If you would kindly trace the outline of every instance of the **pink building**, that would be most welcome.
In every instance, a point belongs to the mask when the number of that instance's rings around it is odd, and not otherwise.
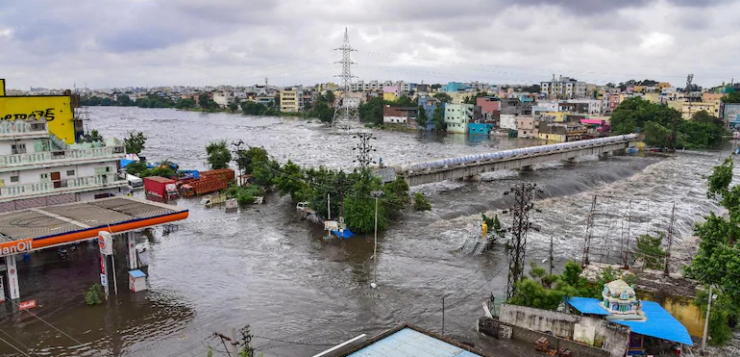
[[[481,113],[489,113],[491,114],[497,111],[500,111],[500,99],[496,97],[478,97],[476,103],[476,105],[481,107]]]
[[[390,86],[384,86],[383,89],[383,93],[392,93],[397,97],[399,97],[401,94],[401,89],[399,85],[394,85]]]

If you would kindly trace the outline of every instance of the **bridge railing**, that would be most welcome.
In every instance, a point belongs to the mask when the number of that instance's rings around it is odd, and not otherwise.
[[[465,165],[508,160],[543,155],[560,152],[565,152],[593,147],[598,147],[616,144],[622,144],[637,140],[637,134],[632,134],[605,138],[577,141],[572,142],[538,146],[500,151],[491,153],[471,155],[460,157],[444,159],[418,163],[409,164],[394,167],[397,173],[403,173],[433,170]]]

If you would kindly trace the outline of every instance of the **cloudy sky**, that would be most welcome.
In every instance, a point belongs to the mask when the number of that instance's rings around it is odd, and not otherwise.
[[[355,63],[353,73],[361,79],[402,80],[419,82],[478,81],[494,83],[536,83],[560,74],[597,84],[647,78],[665,80],[682,87],[687,73],[695,73],[695,83],[707,86],[740,78],[740,1],[734,0],[444,0],[9,0],[0,0],[0,78],[7,78],[9,88],[25,89],[29,87],[68,88],[75,84],[95,88],[121,86],[248,84],[263,83],[266,76],[273,85],[307,84],[332,81],[341,68],[333,63],[342,57],[334,48],[341,46],[344,29],[348,28]]]

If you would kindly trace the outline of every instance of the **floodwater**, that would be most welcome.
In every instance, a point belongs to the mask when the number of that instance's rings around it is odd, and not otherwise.
[[[83,296],[85,289],[100,279],[96,247],[82,243],[69,260],[59,261],[53,252],[36,253],[29,262],[19,261],[22,300],[37,299],[36,318],[28,313],[12,314],[8,302],[0,323],[0,337],[19,348],[23,354],[0,342],[0,354],[10,356],[207,356],[208,345],[221,352],[225,346],[212,334],[250,325],[255,349],[267,356],[307,356],[364,333],[372,335],[405,322],[441,332],[443,298],[445,306],[444,333],[474,338],[474,325],[491,293],[501,299],[506,287],[506,256],[501,242],[489,253],[471,258],[455,253],[478,223],[481,213],[508,208],[502,193],[517,182],[536,182],[541,190],[532,219],[541,230],[528,235],[527,258],[541,264],[553,239],[556,268],[568,259],[581,260],[587,217],[596,194],[596,212],[606,213],[594,219],[591,261],[619,259],[621,242],[633,241],[638,234],[667,230],[675,202],[674,255],[691,255],[690,237],[692,223],[717,206],[706,198],[702,176],[718,163],[718,153],[682,154],[670,159],[621,157],[607,159],[583,158],[574,164],[550,163],[522,173],[504,171],[488,174],[478,183],[447,182],[411,188],[429,195],[434,210],[428,213],[407,212],[389,231],[378,234],[377,289],[368,287],[373,280],[373,236],[325,242],[320,229],[297,219],[289,197],[269,196],[266,204],[226,214],[222,209],[205,209],[194,200],[180,200],[177,204],[191,209],[191,217],[171,233],[156,230],[150,247],[149,292],[129,294],[122,253],[118,255],[119,293],[102,306],[86,307]],[[205,169],[204,147],[213,140],[243,140],[249,145],[262,146],[282,163],[290,159],[301,165],[352,169],[354,139],[306,121],[132,108],[91,108],[89,127],[98,129],[103,136],[123,137],[130,130],[144,131],[148,138],[144,155],[151,161],[170,159],[184,168]],[[386,165],[493,151],[536,144],[532,140],[455,136],[444,137],[400,132],[375,132],[374,146]],[[505,225],[511,217],[501,215]]]

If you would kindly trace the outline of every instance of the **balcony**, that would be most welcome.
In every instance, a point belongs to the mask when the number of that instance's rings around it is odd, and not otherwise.
[[[21,167],[30,165],[45,166],[51,165],[56,166],[66,165],[88,160],[122,158],[125,154],[125,148],[122,146],[110,146],[104,147],[74,150],[64,150],[17,154],[0,156],[0,170],[8,171],[9,170],[16,170]]]
[[[80,192],[106,188],[113,188],[126,185],[128,184],[125,178],[116,173],[112,174],[82,177],[71,179],[23,184],[4,187],[0,187],[0,201],[12,199],[31,197],[37,195],[42,196],[42,195]]]
[[[5,139],[44,138],[49,136],[49,135],[46,129],[46,123],[38,121],[28,122],[22,120],[18,120],[11,122],[7,120],[0,122],[0,140]]]

